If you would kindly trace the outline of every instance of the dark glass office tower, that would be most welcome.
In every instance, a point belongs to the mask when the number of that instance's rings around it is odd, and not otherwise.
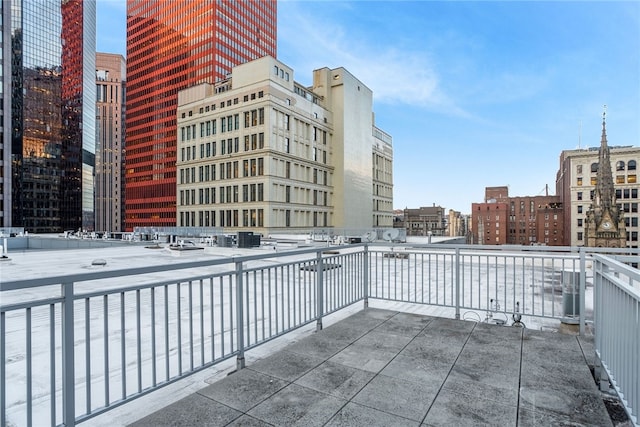
[[[78,0],[4,0],[2,4],[2,81],[3,132],[2,139],[2,226],[23,227],[30,232],[47,233],[81,229],[94,230],[93,182],[95,155],[95,25],[96,21],[95,2]]]

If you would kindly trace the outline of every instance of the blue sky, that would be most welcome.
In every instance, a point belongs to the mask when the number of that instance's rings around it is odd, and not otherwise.
[[[439,205],[469,214],[472,202],[482,202],[486,186],[509,185],[511,196],[542,195],[547,184],[551,195],[555,193],[555,179],[561,150],[597,146],[600,141],[603,104],[607,104],[607,132],[609,145],[640,145],[640,2],[522,1],[303,1],[283,0],[278,2],[278,59],[295,69],[295,80],[307,86],[312,83],[312,69],[342,66],[373,90],[376,124],[394,137],[394,208]],[[126,0],[98,0],[98,51],[125,54]]]

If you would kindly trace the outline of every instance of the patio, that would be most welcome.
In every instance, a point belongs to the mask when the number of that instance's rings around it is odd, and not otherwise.
[[[297,341],[197,392],[135,422],[132,426],[217,426],[314,425],[367,426],[413,425],[417,426],[482,425],[521,426],[557,425],[605,426],[612,424],[589,368],[593,363],[593,337],[570,335],[368,308],[316,333],[309,333]]]

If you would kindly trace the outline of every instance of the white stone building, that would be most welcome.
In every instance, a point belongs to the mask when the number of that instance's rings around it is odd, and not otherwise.
[[[267,56],[234,68],[228,79],[214,84],[202,84],[180,92],[178,101],[177,164],[177,226],[220,227],[230,231],[251,231],[264,234],[279,232],[306,232],[324,228],[360,230],[392,223],[392,152],[391,137],[374,126],[372,91],[343,68],[314,70],[312,89],[295,83],[293,70],[275,59]],[[380,189],[375,198],[376,184]]]

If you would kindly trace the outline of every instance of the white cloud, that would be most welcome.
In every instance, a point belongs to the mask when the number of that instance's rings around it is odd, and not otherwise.
[[[373,90],[375,101],[390,104],[402,104],[427,108],[449,114],[467,116],[466,112],[455,103],[443,90],[438,72],[425,51],[415,51],[386,44],[382,44],[377,40],[366,38],[359,38],[357,31],[350,31],[336,22],[312,14],[311,10],[305,12],[305,3],[285,2],[279,4],[280,21],[278,31],[279,46],[277,56],[298,72],[297,78],[302,84],[312,70],[326,66],[332,68],[343,67]]]

